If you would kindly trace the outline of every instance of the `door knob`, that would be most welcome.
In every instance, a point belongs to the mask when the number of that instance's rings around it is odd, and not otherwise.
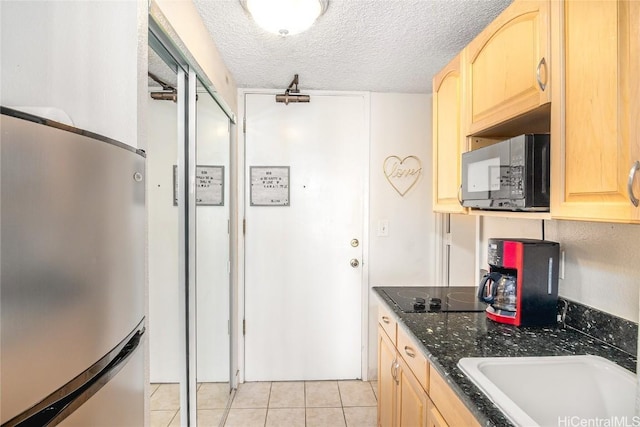
[[[354,239],[356,238],[352,239],[350,243],[352,247],[358,247],[359,245],[359,243],[358,239]]]
[[[357,268],[359,266],[359,262],[358,260],[354,258],[355,259],[351,259],[350,264],[353,268]]]

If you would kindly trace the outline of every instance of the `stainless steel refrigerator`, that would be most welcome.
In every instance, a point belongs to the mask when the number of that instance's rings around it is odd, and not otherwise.
[[[146,213],[145,208],[145,152],[102,136],[3,107],[0,126],[1,197],[0,202],[0,414],[2,427],[27,426],[137,427],[144,425],[144,391],[145,375],[143,346],[145,326],[144,307]]]

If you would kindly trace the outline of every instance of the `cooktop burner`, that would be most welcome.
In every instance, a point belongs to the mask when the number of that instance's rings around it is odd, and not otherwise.
[[[405,313],[436,312],[480,312],[486,310],[486,304],[477,300],[477,287],[380,287],[379,289],[385,294]]]

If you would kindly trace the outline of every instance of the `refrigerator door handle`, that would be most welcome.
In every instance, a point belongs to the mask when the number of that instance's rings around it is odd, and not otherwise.
[[[104,386],[125,366],[127,361],[137,349],[145,332],[144,318],[138,325],[125,339],[106,355],[78,376],[29,409],[4,423],[0,427],[40,427],[56,425],[69,415],[95,394]]]

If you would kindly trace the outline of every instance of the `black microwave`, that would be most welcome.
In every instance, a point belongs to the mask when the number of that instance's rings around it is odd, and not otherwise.
[[[482,148],[470,151],[462,154],[462,182],[461,189],[462,205],[467,207],[491,210],[532,211],[549,211],[550,201],[550,139],[548,134],[525,134]]]

